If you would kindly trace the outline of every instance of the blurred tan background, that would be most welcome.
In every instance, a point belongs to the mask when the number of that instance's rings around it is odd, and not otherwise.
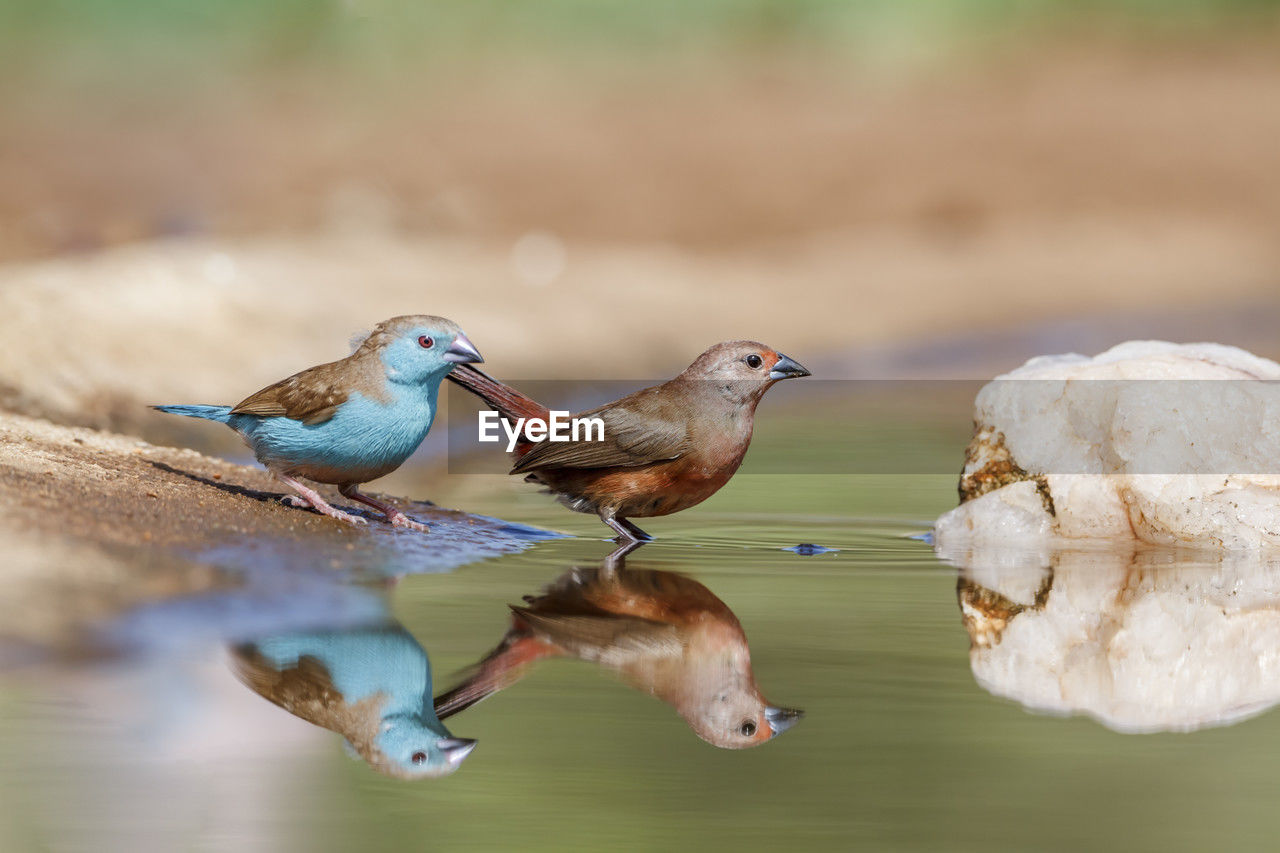
[[[670,376],[712,341],[758,337],[832,376],[893,372],[1003,369],[1010,358],[1155,334],[1214,338],[1276,355],[1269,331],[1280,317],[1280,50],[1280,4],[1258,0],[1118,0],[1114,2],[707,0],[696,2],[391,2],[387,0],[235,0],[196,7],[153,0],[14,1],[0,13],[0,407],[70,422],[164,435],[140,402],[230,402],[299,368],[345,355],[350,334],[395,313],[441,313],[460,322],[501,377]],[[982,344],[1031,331],[985,359]]]

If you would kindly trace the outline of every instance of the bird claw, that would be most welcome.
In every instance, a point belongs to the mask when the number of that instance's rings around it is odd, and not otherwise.
[[[339,510],[328,505],[317,506],[303,497],[295,495],[284,495],[281,499],[282,504],[301,509],[312,509],[322,515],[327,516],[336,520],[355,525],[368,525],[368,519]]]
[[[321,514],[342,522],[358,526],[363,525],[368,525],[369,521],[367,518],[342,511],[327,505],[323,508],[316,508]]]
[[[389,517],[390,523],[396,527],[401,527],[419,532],[429,532],[429,527],[425,524],[415,520],[402,513],[397,512]]]

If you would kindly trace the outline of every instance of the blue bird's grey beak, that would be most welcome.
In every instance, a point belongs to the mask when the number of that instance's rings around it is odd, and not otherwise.
[[[791,378],[797,378],[811,375],[809,371],[797,362],[779,352],[779,359],[769,373],[769,378],[775,380]]]
[[[441,739],[436,742],[436,747],[440,750],[449,766],[456,769],[461,763],[476,747],[477,741],[473,739],[451,737]]]
[[[483,363],[484,359],[464,333],[459,332],[453,343],[445,353],[443,357],[445,361],[456,363]]]
[[[795,709],[779,708],[768,705],[765,710],[765,716],[773,737],[781,734],[796,724],[804,715],[803,710]]]

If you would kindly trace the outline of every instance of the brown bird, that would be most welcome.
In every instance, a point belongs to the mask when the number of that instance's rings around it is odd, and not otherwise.
[[[435,699],[435,713],[443,721],[520,680],[534,661],[551,657],[579,658],[618,671],[629,685],[671,704],[700,738],[718,747],[735,749],[755,746],[792,727],[804,712],[769,705],[756,685],[745,634],[735,614],[705,586],[685,576],[666,571],[614,568],[608,564],[603,569],[571,569],[538,596],[525,596],[526,606],[512,606],[512,624],[497,648],[479,662],[463,683]]]
[[[644,541],[652,538],[627,519],[671,514],[698,504],[719,490],[738,469],[750,444],[756,408],[763,394],[779,380],[811,375],[802,365],[761,343],[736,340],[713,345],[676,378],[575,416],[603,421],[603,437],[585,435],[570,441],[532,441],[524,430],[512,453],[517,461],[510,472],[544,486],[571,510],[596,514],[625,540]],[[473,393],[508,421],[551,418],[548,408],[471,366],[459,365],[447,377]]]

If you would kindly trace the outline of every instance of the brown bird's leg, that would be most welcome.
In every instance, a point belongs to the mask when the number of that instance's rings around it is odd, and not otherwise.
[[[619,534],[618,539],[639,542],[652,541],[653,537],[625,519],[615,517],[613,510],[602,510],[599,514],[602,521]]]
[[[630,533],[631,538],[639,542],[646,542],[653,541],[654,537],[641,529],[633,523],[626,519],[618,519],[619,523]]]
[[[617,546],[604,560],[603,567],[606,573],[612,573],[624,568],[625,556],[646,544],[642,541],[634,540],[626,540]]]
[[[377,500],[358,491],[358,484],[344,484],[339,487],[339,492],[346,497],[377,509],[383,513],[393,526],[402,527],[422,532],[428,532],[429,528],[423,523],[413,520],[392,505]]]
[[[286,496],[284,500],[294,506],[304,506],[303,502],[320,513],[338,520],[353,524],[367,524],[367,519],[352,515],[337,509],[328,504],[318,492],[305,485],[295,478],[277,472],[273,472],[278,479],[299,493],[301,500],[294,496]]]

